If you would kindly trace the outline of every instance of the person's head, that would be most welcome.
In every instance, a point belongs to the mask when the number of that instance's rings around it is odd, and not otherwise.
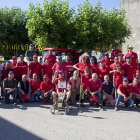
[[[48,63],[50,62],[50,58],[51,57],[47,56],[45,62]]]
[[[86,56],[82,56],[82,63],[86,63]]]
[[[118,48],[118,44],[115,44],[115,50],[119,49]]]
[[[63,70],[60,70],[59,73],[59,78],[64,78],[64,74]]]
[[[77,79],[79,75],[79,71],[77,70],[76,69],[73,73],[73,77]]]
[[[95,60],[94,61],[94,57],[91,57],[90,59],[90,63],[93,64],[94,64]]]
[[[126,88],[129,83],[128,79],[129,78],[125,77],[123,79],[123,84]]]
[[[50,50],[48,51],[49,55],[52,55],[52,50]]]
[[[102,59],[98,62],[100,66],[100,67],[104,67],[104,61]]]
[[[136,87],[138,83],[138,77],[134,77],[133,79],[133,83]]]
[[[24,55],[20,55],[20,61],[23,62],[24,60]]]
[[[107,51],[105,54],[105,58],[108,59],[109,59],[109,55]]]
[[[9,68],[11,63],[10,61],[6,61],[6,65],[8,69]]]
[[[130,44],[128,47],[128,52],[131,53],[132,53],[132,52],[134,48],[134,46],[133,48]]]
[[[105,56],[105,50],[102,50],[101,52],[102,56]]]
[[[69,56],[66,56],[66,62],[69,62]]]
[[[98,74],[97,73],[93,73],[92,76],[93,82],[96,82],[98,78]]]
[[[104,81],[107,82],[109,82],[109,75],[105,75],[104,77]]]
[[[90,72],[90,70],[87,66],[84,71],[85,76],[88,76]]]
[[[8,74],[8,78],[11,79],[15,78],[14,77],[14,72],[12,71],[11,70]]]
[[[63,78],[58,78],[58,83],[64,82]]]
[[[34,44],[30,44],[30,51],[33,51],[34,47]]]
[[[58,63],[61,64],[62,64],[62,57],[60,56],[58,56]]]
[[[44,80],[46,84],[48,83],[49,79],[48,75],[46,73],[43,77]]]
[[[119,63],[116,65],[116,69],[119,70],[120,70],[120,64]]]
[[[131,56],[127,56],[126,58],[126,62],[129,63],[131,63]]]
[[[36,81],[37,81],[37,77],[38,78],[36,73],[34,73],[33,76],[33,80]]]
[[[114,63],[118,63],[118,57],[116,55],[114,58]]]
[[[12,57],[13,63],[16,63],[17,61],[17,57],[15,56]]]
[[[123,54],[119,54],[118,59],[120,60],[118,61],[122,60],[124,55]]]
[[[33,61],[36,62],[38,61],[38,56],[35,54],[33,57]]]
[[[91,51],[88,52],[89,57],[93,56],[92,55]]]
[[[24,74],[22,77],[22,81],[25,82],[27,81],[27,75]]]

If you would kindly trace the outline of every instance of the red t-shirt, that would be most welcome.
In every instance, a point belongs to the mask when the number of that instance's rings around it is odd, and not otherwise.
[[[52,63],[48,64],[47,63],[43,63],[42,67],[44,76],[46,73],[50,78],[52,75],[52,70],[53,64]]]
[[[82,75],[82,81],[83,89],[86,90],[87,88],[88,81],[92,78],[90,74],[89,74],[87,78],[85,75]]]
[[[119,49],[116,50],[112,50],[111,54],[112,53],[113,54],[113,58],[120,53],[122,53],[121,50],[117,50]]]
[[[137,65],[136,61],[138,57],[136,53],[132,52],[132,53],[131,55],[128,51],[128,53],[126,53],[125,57],[125,61],[127,56],[131,56],[131,61],[134,65],[134,68],[137,69]]]
[[[102,84],[101,80],[99,79],[97,79],[97,80],[94,84],[93,79],[90,79],[88,82],[87,87],[91,90],[89,91],[94,92],[98,90],[98,89],[103,87]]]
[[[133,79],[133,75],[134,67],[133,63],[130,64],[124,63],[124,69],[125,71],[124,76],[128,78],[128,80],[132,80]]]
[[[3,66],[2,75],[1,79],[4,80],[4,79],[9,77],[8,76],[9,71],[13,71],[11,70],[13,69],[9,68],[5,70],[5,66]]]
[[[128,85],[127,87],[125,87],[125,89],[124,89],[124,85],[123,84],[119,85],[118,89],[120,89],[122,93],[127,97],[130,96],[128,94],[132,93],[132,87]],[[126,89],[127,93],[125,92],[125,89]],[[128,94],[127,93],[128,93]]]
[[[19,76],[23,76],[25,73],[27,75],[28,66],[27,62],[22,62],[24,63],[18,62],[17,61],[16,67],[18,67],[19,71]]]
[[[50,63],[52,63],[54,65],[56,62],[56,56],[52,54],[52,55],[47,54],[44,58],[44,61],[47,59],[45,58],[49,56],[50,58]]]
[[[123,65],[125,62],[126,61],[120,60],[119,63]]]
[[[31,61],[29,65],[30,73],[30,77],[32,77],[34,73],[36,73],[38,77],[39,75],[40,77],[40,70],[42,67],[40,63],[38,62],[35,64],[32,60],[32,63]]]
[[[105,58],[103,59],[104,61],[105,67],[109,69],[111,64],[113,63],[109,60],[111,59],[107,59]]]
[[[51,89],[55,87],[54,83],[53,85],[50,79],[46,85],[45,81],[41,82],[40,89],[40,90],[44,90],[46,92],[50,91]]]
[[[98,65],[96,64],[92,65],[91,63],[90,65],[92,69],[92,73],[97,73],[98,67]]]
[[[13,65],[14,67],[15,68],[11,70],[14,72],[14,77],[20,77],[21,70],[20,72],[20,70],[17,66],[16,68],[17,62],[16,63],[12,62],[10,63],[11,69]]]
[[[63,88],[58,88],[58,83],[56,86],[56,91],[58,89],[59,92],[65,92],[63,91],[67,89],[66,88],[62,89]]]
[[[41,80],[38,79],[37,82],[34,82],[33,78],[32,80],[31,78],[30,83],[32,92],[34,92],[38,89],[40,89]]]
[[[62,62],[61,66],[59,63],[55,63],[52,68],[52,70],[60,72],[58,71],[63,70],[63,72],[67,71],[66,64],[65,66]]]
[[[97,71],[98,77],[101,79],[103,79],[105,75],[109,74],[109,72],[107,68],[105,67],[101,68],[100,66]]]
[[[113,76],[114,78],[115,76],[115,85],[119,85],[122,84],[123,80],[124,74],[121,74],[121,72],[117,72],[116,74],[114,71]]]
[[[73,68],[69,68],[65,67],[67,68],[67,74],[69,79],[72,74],[73,72],[73,70],[70,70]],[[73,65],[72,61],[67,62],[65,61],[62,63],[66,66],[71,65]]]
[[[85,64],[82,62],[75,64],[75,66],[81,69],[84,74],[84,71],[87,66],[89,69],[93,69],[92,68],[90,64],[86,62],[86,64]],[[81,72],[81,74],[82,74],[82,73]]]
[[[135,93],[140,94],[140,83],[136,84],[138,85],[136,86],[132,83],[131,83],[128,85],[132,87],[132,92]]]
[[[114,63],[110,65],[110,70],[112,71],[113,70],[117,70],[116,65],[116,63]],[[124,67],[121,63],[120,66],[120,70],[124,70]]]

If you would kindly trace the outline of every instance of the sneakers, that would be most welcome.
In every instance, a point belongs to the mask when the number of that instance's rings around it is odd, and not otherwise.
[[[16,104],[18,103],[14,103],[14,106],[18,105]]]
[[[118,107],[116,107],[115,106],[114,111],[118,111]]]
[[[96,102],[96,107],[100,107],[101,106],[97,103]]]
[[[85,107],[86,106],[82,103],[81,102],[81,107]]]
[[[125,102],[125,107],[126,107],[130,106],[126,103]]]
[[[52,104],[55,106],[57,106],[57,103]]]

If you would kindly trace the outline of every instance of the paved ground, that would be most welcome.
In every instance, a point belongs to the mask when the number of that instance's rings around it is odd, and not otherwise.
[[[69,115],[65,115],[64,112],[58,112],[54,115],[50,114],[51,101],[47,104],[43,102],[29,103],[24,103],[16,106],[16,107],[11,104],[7,105],[5,104],[3,99],[0,103],[0,140],[40,140],[44,139],[51,140],[105,140],[140,140],[140,108],[132,107],[126,108],[123,106],[120,107],[121,111],[115,112],[111,106],[107,106],[99,108],[89,106],[87,102],[85,108],[78,108],[78,105],[73,108]]]

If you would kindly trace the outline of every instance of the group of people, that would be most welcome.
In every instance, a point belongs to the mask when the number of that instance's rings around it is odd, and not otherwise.
[[[111,57],[109,57],[109,54],[103,50],[101,52],[102,54],[97,62],[96,56],[92,56],[92,52],[88,52],[89,57],[83,56],[81,61],[74,64],[69,60],[69,56],[66,56],[66,59],[63,63],[61,55],[57,57],[53,55],[51,49],[49,52],[44,58],[44,63],[42,64],[38,62],[38,58],[37,54],[34,50],[34,46],[32,43],[30,46],[30,50],[27,51],[25,55],[29,63],[24,61],[24,56],[20,54],[20,59],[19,63],[14,55],[12,58],[12,62],[8,61],[0,67],[1,83],[1,96],[5,96],[5,103],[10,103],[9,97],[11,93],[13,97],[13,102],[16,106],[17,102],[17,96],[21,103],[28,100],[33,102],[44,99],[48,101],[51,96],[54,101],[54,105],[57,105],[57,98],[62,91],[65,95],[64,102],[66,105],[69,101],[72,106],[76,103],[76,99],[79,98],[80,93],[81,106],[84,107],[84,101],[88,98],[90,106],[95,104],[99,107],[102,99],[102,105],[108,103],[115,107],[116,112],[118,109],[119,102],[124,102],[126,107],[135,104],[139,107],[140,99],[140,88],[139,79],[135,72],[139,70],[139,65],[138,58],[137,54],[133,52],[133,47],[128,47],[128,52],[125,56],[124,61],[123,58],[124,54],[118,49],[118,45],[115,45],[115,49],[111,53]],[[59,88],[58,84],[62,82],[66,82],[66,89]],[[74,69],[72,72],[72,68]]]

